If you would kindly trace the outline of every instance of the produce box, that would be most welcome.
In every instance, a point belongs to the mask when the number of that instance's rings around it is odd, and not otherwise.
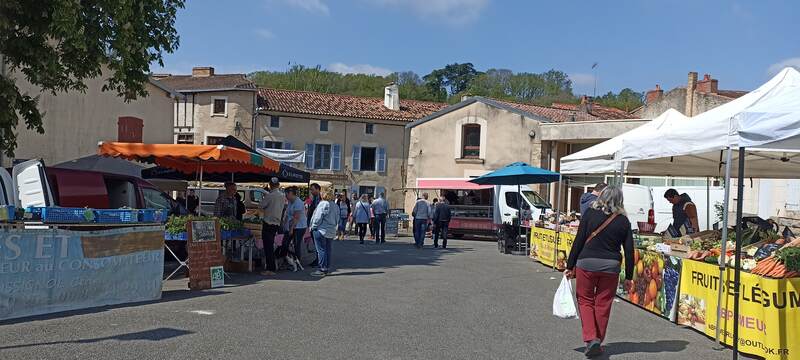
[[[94,220],[95,216],[91,210],[84,208],[52,207],[30,207],[26,209],[24,217],[27,220],[41,221],[47,223],[82,223],[91,222]]]
[[[112,224],[129,223],[137,223],[139,220],[139,214],[138,210],[128,209],[105,209],[101,210],[94,210],[95,216],[95,222],[100,223]]]

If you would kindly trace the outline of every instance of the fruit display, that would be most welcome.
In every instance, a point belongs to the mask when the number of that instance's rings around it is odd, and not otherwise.
[[[690,326],[701,331],[705,330],[705,324],[706,308],[704,300],[693,297],[689,295],[681,295],[681,298],[677,313],[677,324]]]

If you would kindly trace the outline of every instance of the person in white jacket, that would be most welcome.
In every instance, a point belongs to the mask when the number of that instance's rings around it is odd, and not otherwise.
[[[432,217],[432,211],[430,203],[428,201],[428,194],[423,192],[422,198],[418,199],[412,211],[412,215],[414,219],[413,228],[415,243],[415,247],[419,249],[423,249],[425,236]]]
[[[333,192],[329,190],[322,193],[322,197],[314,211],[310,222],[310,226],[316,249],[319,262],[319,270],[312,273],[311,276],[324,277],[330,272],[332,243],[336,234],[339,221],[341,221],[339,207],[335,204]]]

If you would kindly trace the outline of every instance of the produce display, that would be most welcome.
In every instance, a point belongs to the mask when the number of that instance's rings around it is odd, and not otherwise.
[[[633,273],[633,284],[631,288],[625,289],[625,279],[624,270],[620,275],[620,284],[616,294],[660,316],[670,318],[675,299],[679,279],[680,259],[652,251],[636,249],[634,255],[635,269]]]
[[[759,261],[752,269],[750,273],[772,278],[788,278],[800,276],[800,247],[789,246],[791,247],[784,247],[775,251],[774,254]]]

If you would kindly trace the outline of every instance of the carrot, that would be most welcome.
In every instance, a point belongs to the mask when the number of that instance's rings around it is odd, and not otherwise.
[[[784,277],[786,273],[786,269],[784,265],[779,263],[768,275],[768,276],[775,278],[782,278]]]
[[[787,272],[784,277],[785,278],[793,278],[798,276],[799,274],[799,273],[795,271],[790,271],[792,272]]]
[[[767,260],[763,260],[766,262],[765,267],[761,270],[759,274],[762,275],[767,275],[776,267],[777,263],[778,262],[774,259],[771,258]]]

